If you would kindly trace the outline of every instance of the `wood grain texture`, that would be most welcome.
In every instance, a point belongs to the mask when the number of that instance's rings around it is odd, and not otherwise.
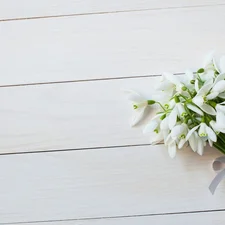
[[[142,90],[143,95],[148,99],[152,98],[153,91],[152,87],[159,81],[160,77],[154,77],[150,78],[142,78],[118,80],[72,83],[48,85],[27,86],[4,88],[0,88],[1,103],[0,108],[1,115],[0,120],[1,127],[0,132],[0,153],[4,153],[37,151],[61,149],[72,149],[111,146],[132,145],[148,143],[148,137],[143,135],[141,126],[131,129],[129,122],[133,109],[122,89],[127,89]]]
[[[225,219],[225,212],[211,212],[209,213],[205,213],[187,214],[177,215],[155,216],[138,217],[128,218],[106,219],[95,220],[81,221],[72,221],[48,222],[36,223],[32,223],[32,225],[87,225],[148,225],[152,224],[157,225],[166,225],[187,224],[209,225],[224,225]]]
[[[225,208],[225,185],[223,181],[213,197],[207,187],[215,175],[210,166],[214,158],[220,155],[215,149],[207,150],[202,157],[188,149],[180,151],[174,160],[170,159],[166,149],[162,146],[133,147],[95,150],[77,151],[46,153],[13,155],[0,156],[0,178],[1,182],[0,189],[0,223],[37,221],[90,218],[102,217],[175,212],[217,209]]]
[[[160,8],[183,7],[213,5],[219,4],[223,4],[225,2],[222,0],[198,0],[194,1],[180,0],[160,1],[156,0],[113,0],[115,1],[107,0],[94,0],[96,1],[88,0],[83,1],[77,0],[50,0],[46,1],[42,0],[37,1],[25,0],[13,1],[15,0],[2,0],[0,3],[0,20],[9,19],[19,18],[40,17],[60,15],[76,14],[95,13],[110,12],[130,10],[156,9]]]
[[[0,85],[71,80],[78,80],[123,77],[159,74],[165,71],[178,72],[183,72],[190,67],[195,68],[201,67],[202,57],[213,49],[219,50],[220,53],[225,53],[225,32],[219,21],[225,21],[225,6],[212,6],[210,7],[194,8],[174,10],[162,10],[99,15],[33,20],[16,21],[0,23],[0,47],[2,54],[0,54],[1,65],[0,70],[1,75],[0,80]]]

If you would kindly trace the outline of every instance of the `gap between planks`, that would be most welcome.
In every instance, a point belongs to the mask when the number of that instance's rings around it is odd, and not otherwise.
[[[36,150],[32,151],[16,152],[0,153],[0,156],[9,155],[13,155],[30,154],[47,153],[57,152],[61,152],[78,151],[83,151],[94,150],[109,149],[122,148],[139,147],[152,146],[152,145],[148,143],[145,143],[141,144],[124,145],[116,146],[108,146],[90,147],[82,148],[64,149],[46,150]],[[156,144],[157,146],[160,145],[164,145],[162,144]]]
[[[163,216],[177,215],[196,214],[205,213],[224,212],[225,210],[225,209],[217,209],[213,210],[206,210],[188,211],[174,212],[149,214],[145,214],[129,215],[119,216],[101,217],[93,217],[87,218],[69,219],[53,220],[49,220],[43,221],[45,220],[37,221],[18,222],[8,223],[4,223],[4,225],[29,224],[40,223],[44,223],[63,222],[69,222],[86,221],[97,220],[114,219],[129,218],[144,217]],[[0,224],[1,225],[1,222]]]
[[[145,75],[137,76],[139,75],[134,76],[122,77],[117,77],[99,78],[92,79],[74,80],[57,81],[47,82],[42,82],[30,83],[18,84],[4,85],[0,85],[0,88],[18,87],[25,86],[30,86],[45,85],[62,84],[69,83],[73,83],[90,82],[101,81],[116,80],[133,79],[144,78],[159,77],[163,75],[161,74],[153,74],[151,75]],[[174,75],[181,75],[185,74],[180,72],[178,73],[174,73]]]
[[[221,6],[225,5],[225,4],[221,3],[222,4],[216,4],[202,5],[188,6],[166,7],[150,8],[146,9],[128,10],[121,10],[115,11],[101,12],[84,13],[80,13],[60,15],[39,16],[29,17],[14,18],[6,19],[0,19],[0,22],[8,22],[22,20],[33,20],[42,19],[61,18],[67,17],[84,16],[96,15],[113,14],[122,13],[141,12],[149,11],[166,10],[175,10],[180,9],[197,8],[201,8],[217,6]]]

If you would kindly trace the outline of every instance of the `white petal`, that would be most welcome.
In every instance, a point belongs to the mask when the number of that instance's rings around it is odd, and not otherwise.
[[[143,131],[144,134],[151,132],[155,132],[154,131],[159,125],[159,123],[155,120],[151,120],[145,127]]]
[[[212,63],[214,52],[215,51],[212,51],[206,55],[204,59],[203,66],[204,67],[205,67]]]
[[[204,136],[202,137],[207,136],[206,128],[206,124],[202,122],[200,125],[200,127],[198,133],[200,137],[202,136]]]
[[[150,143],[151,145],[155,145],[163,141],[163,136],[161,132],[157,134],[155,132],[154,134],[150,136]]]
[[[198,96],[197,94],[193,99],[192,101],[197,105],[200,106],[204,103],[204,100],[202,96],[200,95]]]
[[[156,90],[167,91],[167,90],[171,90],[175,89],[175,85],[166,80],[163,81],[162,81],[156,86]]]
[[[217,104],[216,107],[216,111],[223,111],[221,112],[225,113],[225,105],[223,105]],[[222,104],[222,103],[221,102],[221,104]]]
[[[224,99],[225,99],[225,91],[224,93],[221,93],[217,96]]]
[[[177,121],[178,112],[177,111],[176,107],[174,107],[169,116],[168,119],[169,128],[172,129],[175,125]]]
[[[198,135],[196,131],[194,131],[194,133],[190,136],[189,141],[190,146],[194,152],[196,152],[198,147],[198,142],[197,141]]]
[[[209,123],[212,128],[215,132],[219,132],[219,129],[216,122],[213,120],[211,120],[210,123]]]
[[[198,125],[194,127],[190,130],[189,131],[186,137],[186,141],[189,140],[190,136],[198,129],[200,125]]]
[[[225,116],[223,112],[219,110],[218,112],[217,110],[216,120],[217,126],[220,128],[224,127],[225,121]]]
[[[195,83],[195,88],[196,92],[199,92],[199,82],[196,78]]]
[[[205,115],[203,113],[198,107],[191,104],[187,104],[187,106],[189,109],[202,116]]]
[[[205,81],[204,85],[211,85],[211,88],[213,86],[214,82],[214,71],[210,70],[211,71],[207,71],[206,75],[208,76],[207,80]]]
[[[186,141],[185,139],[181,139],[178,144],[178,148],[181,149],[184,145]]]
[[[206,81],[206,82],[202,87],[197,94],[197,96],[203,96],[207,94],[210,90],[212,88],[213,84],[212,80],[210,80]]]
[[[220,73],[221,72],[220,68],[220,64],[218,59],[219,58],[214,56],[213,59],[213,63],[216,70]]]
[[[164,144],[165,144],[167,139],[169,135],[169,131],[171,130],[162,130],[164,140]]]
[[[184,126],[180,125],[177,125],[173,127],[171,131],[171,136],[173,140],[177,139],[184,131]]]
[[[217,141],[217,137],[215,133],[214,132],[210,127],[206,126],[206,130],[208,137],[208,139],[213,140],[211,141],[216,142]]]
[[[215,91],[211,92],[211,93],[207,95],[206,99],[209,100],[211,100],[215,98],[219,95],[219,92],[216,92]]]
[[[203,155],[204,149],[204,141],[199,138],[198,141],[198,147],[197,152],[199,155]]]
[[[217,83],[220,81],[225,79],[225,73],[220,73],[222,74],[219,74],[216,78],[214,83],[216,84]]]
[[[175,141],[171,138],[171,134],[169,134],[166,139],[164,143],[165,145],[169,145]]]
[[[176,153],[176,145],[174,141],[173,143],[168,146],[168,152],[170,157],[173,158],[175,157]]]
[[[169,130],[168,119],[168,117],[167,117],[163,119],[160,125],[160,129],[163,130]]]
[[[176,85],[180,85],[180,81],[179,81],[178,77],[177,77],[171,73],[163,73],[163,76],[172,83]]]
[[[216,115],[216,113],[215,109],[211,106],[207,104],[204,103],[201,107],[202,110],[207,113],[211,115]]]
[[[211,148],[212,146],[213,148],[213,141],[209,139],[208,138],[208,142]]]
[[[185,74],[188,78],[189,80],[193,80],[194,79],[194,75],[192,71],[190,70],[186,70]]]
[[[135,103],[144,102],[146,101],[146,99],[138,93],[132,90],[130,90],[124,89],[123,92],[127,94],[128,94],[128,100],[130,100],[130,101]]]
[[[223,73],[225,72],[225,55],[223,55],[220,59],[220,72]]]
[[[143,117],[144,115],[145,107],[141,107],[143,108],[139,108],[135,110],[134,111],[133,116],[131,122],[131,126],[135,126]]]
[[[225,80],[220,80],[222,81],[217,82],[212,89],[212,91],[221,93],[225,91]]]
[[[182,103],[177,103],[177,109],[179,113],[179,116],[183,117],[186,113],[186,112]]]

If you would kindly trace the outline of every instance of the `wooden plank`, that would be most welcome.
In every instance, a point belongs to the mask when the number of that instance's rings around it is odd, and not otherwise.
[[[133,88],[137,90],[141,90],[145,97],[150,99],[153,92],[149,87],[153,87],[160,78],[156,77],[153,78],[142,78],[119,80],[58,84],[50,85],[26,86],[4,88],[0,88],[1,103],[0,108],[1,113],[0,122],[1,126],[0,133],[0,145],[1,153],[5,153],[62,149],[72,149],[96,147],[130,145],[148,143],[148,137],[143,135],[140,127],[131,129],[129,122],[132,112],[132,107],[127,100],[127,96],[121,91],[122,88]]]
[[[32,225],[87,225],[138,225],[136,224],[147,225],[151,224],[158,225],[165,225],[184,224],[188,224],[209,225],[224,225],[224,221],[225,213],[223,212],[211,212],[207,213],[185,214],[179,215],[175,215],[157,216],[135,217],[127,218],[105,219],[94,220],[76,221],[45,222],[39,223],[32,223]]]
[[[188,149],[179,150],[177,157],[173,160],[169,158],[167,151],[163,146],[133,147],[109,149],[78,151],[12,155],[5,155],[0,157],[0,178],[1,182],[0,189],[0,220],[2,224],[17,222],[74,219],[103,217],[162,213],[218,209],[225,208],[225,202],[224,181],[219,187],[216,193],[213,197],[207,187],[215,175],[211,168],[211,164],[214,158],[220,155],[218,151],[213,149],[206,151],[202,157]]]
[[[150,9],[181,7],[201,6],[222,4],[225,2],[222,0],[198,0],[194,1],[176,0],[165,1],[151,0],[128,0],[130,1],[123,0],[121,1],[117,0],[113,1],[107,0],[95,0],[94,2],[91,0],[79,1],[81,0],[50,0],[46,1],[42,0],[38,1],[20,0],[19,1],[7,0],[2,0],[0,3],[0,20],[18,18],[38,17],[42,17],[60,15],[76,14],[95,13],[123,11]]]
[[[28,83],[73,80],[78,80],[121,77],[137,76],[159,74],[165,71],[179,72],[183,72],[191,66],[195,69],[200,66],[204,55],[213,49],[217,49],[220,53],[225,53],[225,30],[221,28],[221,24],[217,21],[225,21],[225,6],[214,6],[186,9],[149,11],[111,14],[48,19],[17,21],[0,23],[0,50],[5,54],[0,54],[1,65],[0,68],[0,85]]]

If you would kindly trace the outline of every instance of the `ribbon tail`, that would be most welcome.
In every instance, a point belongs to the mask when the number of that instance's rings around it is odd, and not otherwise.
[[[225,169],[221,170],[223,171],[220,171],[212,181],[209,187],[210,192],[211,192],[213,195],[217,187],[221,181],[225,176]]]

